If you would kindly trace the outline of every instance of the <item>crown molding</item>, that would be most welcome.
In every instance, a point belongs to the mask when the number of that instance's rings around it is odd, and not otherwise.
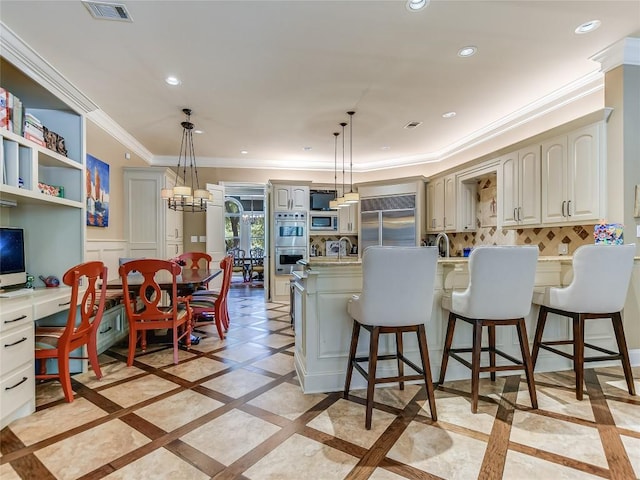
[[[640,38],[628,37],[619,41],[590,57],[590,60],[600,63],[602,72],[607,72],[621,65],[640,65]]]
[[[149,164],[154,165],[154,154],[150,151],[135,138],[131,135],[102,110],[98,109],[91,112],[87,113],[86,118],[101,128],[124,146],[129,149]]]
[[[64,102],[78,112],[84,114],[95,110],[99,107],[71,83],[58,71],[3,23],[0,21],[0,48],[3,57]]]

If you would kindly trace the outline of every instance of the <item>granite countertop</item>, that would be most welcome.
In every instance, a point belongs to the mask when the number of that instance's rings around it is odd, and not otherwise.
[[[323,256],[319,257],[310,257],[309,260],[301,260],[296,263],[305,267],[311,267],[315,266],[320,267],[334,266],[339,267],[358,265],[361,265],[362,259],[356,256],[349,256],[341,258],[339,261],[337,257],[330,257]],[[572,256],[568,255],[562,256],[538,256],[538,262],[563,262],[572,263]],[[467,257],[442,257],[438,259],[438,263],[443,264],[463,264],[468,262],[469,258]]]

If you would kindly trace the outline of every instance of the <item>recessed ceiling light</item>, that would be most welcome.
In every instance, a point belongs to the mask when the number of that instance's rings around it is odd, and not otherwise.
[[[248,154],[248,151],[244,150],[243,149],[240,153],[244,155]]]
[[[451,118],[456,116],[456,112],[452,111],[444,113],[442,115],[443,118]]]
[[[178,78],[173,76],[170,76],[165,79],[165,81],[166,83],[172,86],[176,86],[181,84],[181,82]]]
[[[582,24],[575,29],[575,33],[578,34],[582,34],[591,32],[597,29],[601,24],[602,23],[598,20],[591,20],[593,21],[586,22]]]
[[[458,52],[458,56],[463,57],[469,57],[473,55],[477,52],[477,47],[473,46],[466,46],[461,48]]]
[[[194,130],[194,132],[192,133],[199,134],[205,133],[201,130]]]
[[[406,3],[406,8],[411,12],[415,12],[419,11],[423,9],[428,5],[430,0],[408,0]]]
[[[312,149],[312,147],[310,146],[307,146],[303,147],[303,150],[306,151],[311,151]]]
[[[381,150],[387,151],[391,149],[391,147],[389,146],[383,146],[382,145]]]

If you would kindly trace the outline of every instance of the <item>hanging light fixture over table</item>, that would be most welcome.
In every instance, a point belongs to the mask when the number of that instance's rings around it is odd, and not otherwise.
[[[193,134],[194,124],[190,122],[191,109],[186,108],[182,110],[186,116],[186,120],[180,123],[183,129],[180,150],[176,172],[176,181],[173,188],[163,188],[161,191],[162,198],[167,201],[168,208],[174,210],[188,212],[202,212],[206,211],[207,205],[207,201],[211,200],[211,195],[206,189],[201,189],[199,185],[197,168],[193,142]],[[187,175],[187,161],[188,163],[189,172]]]

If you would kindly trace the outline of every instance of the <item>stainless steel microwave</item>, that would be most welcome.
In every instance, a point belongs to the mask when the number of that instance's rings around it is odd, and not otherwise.
[[[319,213],[311,212],[310,215],[310,227],[309,227],[311,231],[338,231],[338,215],[331,213]]]

